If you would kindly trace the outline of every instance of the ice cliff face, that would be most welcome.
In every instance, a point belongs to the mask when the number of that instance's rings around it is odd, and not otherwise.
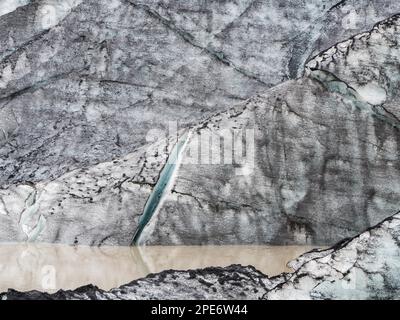
[[[221,164],[212,165],[210,160],[194,165],[184,159],[173,187],[158,215],[154,217],[142,239],[146,244],[177,243],[205,244],[242,243],[259,243],[288,244],[301,243],[330,244],[358,233],[398,210],[400,185],[399,178],[399,130],[388,115],[379,113],[371,106],[352,97],[331,91],[329,79],[324,83],[309,78],[288,82],[272,90],[265,95],[252,99],[240,108],[219,116],[206,123],[188,145],[188,150],[196,150],[201,139],[213,139],[217,141],[221,136],[226,137],[226,129],[254,128],[254,142],[255,157],[246,159],[236,166]],[[205,158],[201,152],[198,158]]]
[[[217,137],[241,128],[254,135],[254,161],[237,165],[182,164],[160,207],[144,229],[140,239],[147,244],[262,243],[332,243],[343,237],[352,236],[399,209],[399,151],[398,112],[396,108],[398,67],[398,22],[396,17],[379,25],[365,35],[354,37],[341,58],[336,58],[338,45],[321,56],[316,54],[353,35],[370,30],[375,23],[400,11],[400,3],[380,0],[370,1],[233,1],[214,2],[194,1],[85,1],[30,1],[0,17],[0,241],[39,241],[89,244],[130,244],[141,215],[176,142],[160,132],[172,121],[178,121],[180,128],[192,128],[193,135],[186,149],[195,153],[197,137],[206,134]],[[289,81],[302,75],[305,69],[306,77]]]
[[[235,265],[225,268],[208,268],[199,270],[179,271],[165,271],[159,274],[155,274],[109,291],[104,291],[92,286],[85,286],[72,291],[60,291],[54,294],[48,294],[35,291],[23,293],[12,290],[0,294],[0,298],[4,300],[25,299],[105,299],[225,299],[311,299],[315,300],[324,299],[398,299],[400,295],[400,284],[398,274],[400,263],[398,258],[400,253],[400,215],[396,214],[378,225],[351,239],[346,240],[327,250],[317,250],[309,252],[290,263],[295,272],[269,278],[252,267],[246,267]]]
[[[398,210],[400,189],[399,172],[400,121],[397,116],[398,106],[399,51],[398,46],[400,18],[396,15],[378,24],[369,32],[358,35],[326,51],[309,62],[306,69],[307,77],[286,82],[242,104],[203,123],[198,128],[187,149],[197,151],[204,140],[217,141],[213,155],[218,154],[220,139],[229,136],[234,140],[236,131],[240,140],[245,138],[243,133],[250,128],[254,129],[254,145],[243,146],[251,156],[235,166],[215,163],[206,150],[200,149],[195,166],[190,158],[180,169],[174,186],[162,209],[149,226],[144,242],[148,244],[177,243],[207,244],[242,243],[260,243],[289,244],[298,243],[331,244],[344,238],[353,236]]]

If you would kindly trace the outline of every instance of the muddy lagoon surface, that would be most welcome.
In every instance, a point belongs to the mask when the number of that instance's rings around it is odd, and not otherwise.
[[[10,288],[20,291],[37,290],[41,291],[54,292],[60,289],[68,290],[89,284],[93,284],[104,290],[108,290],[154,273],[169,269],[182,270],[202,268],[212,266],[228,266],[234,264],[251,265],[267,275],[272,276],[291,271],[286,265],[289,261],[314,248],[309,246],[167,246],[113,247],[102,247],[72,246],[49,244],[1,244],[0,249],[0,292],[6,291]]]

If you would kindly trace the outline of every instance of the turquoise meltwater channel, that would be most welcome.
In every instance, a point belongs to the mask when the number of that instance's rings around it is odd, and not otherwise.
[[[143,212],[142,216],[140,217],[138,226],[135,233],[132,241],[132,245],[138,245],[142,232],[153,216],[160,204],[161,199],[167,190],[173,176],[173,175],[179,166],[179,158],[184,149],[186,143],[189,138],[190,132],[184,134],[181,138],[179,138],[172,151],[161,173],[152,193],[148,199]]]

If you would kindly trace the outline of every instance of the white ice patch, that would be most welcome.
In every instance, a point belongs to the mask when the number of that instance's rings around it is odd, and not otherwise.
[[[11,63],[6,64],[0,72],[1,77],[0,78],[0,89],[4,89],[8,86],[9,82],[21,79],[22,78],[31,72],[31,69],[30,64],[25,52],[23,52],[18,58],[18,59],[14,68],[14,70],[11,64]]]
[[[39,204],[40,193],[34,188],[25,201],[25,207],[21,214],[19,223],[22,231],[24,232],[27,238],[27,241],[35,241],[40,235],[46,227],[46,220],[44,216],[40,212],[40,202]]]
[[[30,0],[0,0],[0,16],[7,14],[16,10],[18,7],[26,5],[30,3],[32,1]]]
[[[341,8],[342,12],[348,13],[343,18],[341,23],[343,28],[347,30],[353,30],[358,29],[358,25],[362,23],[363,23],[364,16],[359,14],[351,5],[347,5]]]
[[[4,67],[1,73],[0,82],[0,89],[5,89],[10,80],[12,80],[13,74],[12,68],[11,65],[8,65]]]
[[[383,104],[386,100],[387,99],[387,95],[385,89],[378,85],[377,83],[372,82],[363,86],[359,86],[355,88],[363,100],[373,105],[379,105]]]
[[[297,206],[298,203],[304,199],[307,194],[307,188],[302,189],[298,188],[291,188],[287,186],[283,186],[281,189],[281,193],[284,207],[288,210],[293,209]]]
[[[71,10],[82,2],[82,0],[46,0],[41,2],[41,4],[38,9],[36,16],[36,24],[39,29],[47,29],[52,27],[56,25],[64,18],[69,14]]]
[[[0,201],[0,215],[7,215],[7,211],[8,213],[6,205],[2,199]]]

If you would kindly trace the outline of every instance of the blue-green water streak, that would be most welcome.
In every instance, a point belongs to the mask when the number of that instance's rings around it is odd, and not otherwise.
[[[152,193],[148,199],[146,204],[142,215],[139,220],[139,223],[132,241],[132,245],[138,245],[138,242],[143,230],[149,222],[156,210],[159,204],[161,199],[164,194],[172,176],[177,168],[177,161],[180,154],[186,142],[187,134],[180,138],[174,147],[170,155],[166,164],[160,174],[159,179],[154,188]]]

